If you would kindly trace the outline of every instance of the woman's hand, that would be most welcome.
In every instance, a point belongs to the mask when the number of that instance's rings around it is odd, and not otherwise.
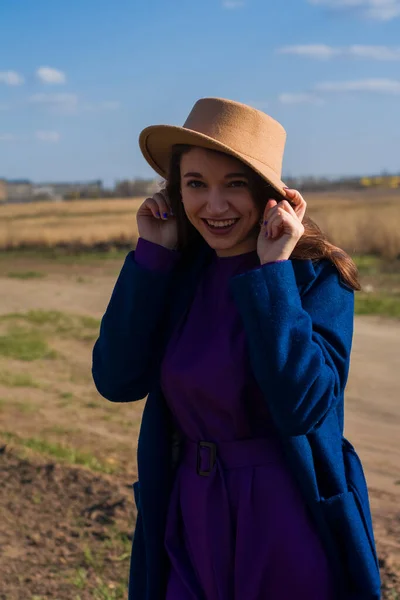
[[[272,199],[268,200],[264,211],[263,224],[261,228],[257,243],[257,251],[261,264],[281,260],[288,260],[298,241],[304,233],[304,227],[302,222],[306,209],[306,203],[304,199],[297,190],[285,189],[288,200],[295,204],[294,209],[286,199],[279,202]]]
[[[137,224],[140,237],[146,240],[157,244],[169,249],[176,249],[178,240],[177,224],[176,219],[172,212],[170,202],[166,190],[163,189],[152,197],[147,198],[140,207],[137,213]]]

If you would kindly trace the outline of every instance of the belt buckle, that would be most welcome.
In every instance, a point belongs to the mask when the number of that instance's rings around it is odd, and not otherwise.
[[[209,476],[215,464],[216,460],[216,444],[212,442],[200,441],[198,442],[197,457],[197,474],[201,476]],[[201,456],[200,449],[204,447],[209,448],[210,452],[210,466],[209,470],[201,470]]]

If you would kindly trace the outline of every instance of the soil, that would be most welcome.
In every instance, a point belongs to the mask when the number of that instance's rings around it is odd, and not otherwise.
[[[0,600],[50,599],[54,600],[106,598],[125,598],[126,594],[129,560],[129,552],[135,520],[135,508],[132,488],[114,476],[97,475],[85,469],[41,460],[25,460],[3,446],[0,451],[0,560]]]
[[[13,387],[0,383],[0,600],[126,600],[131,540],[135,522],[135,507],[131,485],[136,478],[135,449],[143,402],[115,406],[98,395],[91,380],[90,369],[92,343],[78,339],[50,339],[49,344],[61,355],[51,363],[39,360],[28,363],[0,356],[0,370],[15,375],[31,375],[37,385],[30,387]],[[400,385],[400,321],[378,317],[356,316],[350,371],[345,396],[345,435],[355,447],[363,463],[369,489],[374,528],[383,581],[383,599],[390,600],[400,599],[400,450],[399,437],[400,415],[399,395]],[[6,292],[0,296],[0,315],[33,309],[61,311],[100,318],[107,304],[122,261],[114,261],[85,265],[69,265],[14,259],[9,262],[0,261],[0,289]],[[19,440],[35,438],[90,452],[105,464],[117,467],[112,474],[98,472],[29,451],[1,435],[1,431],[10,432]],[[7,277],[7,272],[42,271],[46,276],[38,280],[21,280]]]

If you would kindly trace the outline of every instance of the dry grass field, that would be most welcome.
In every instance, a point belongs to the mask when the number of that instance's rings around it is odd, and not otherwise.
[[[0,206],[0,335],[0,567],[0,600],[124,600],[126,593],[131,539],[136,518],[131,485],[136,478],[136,445],[144,401],[119,405],[107,402],[96,392],[90,374],[91,352],[101,319],[126,252],[136,241],[135,213],[141,201],[119,199],[52,204]],[[384,600],[400,599],[400,449],[398,444],[400,371],[398,344],[400,331],[400,193],[389,192],[379,197],[370,194],[344,196],[329,194],[307,197],[310,214],[335,243],[344,248],[356,259],[364,291],[357,293],[354,348],[346,399],[346,433],[361,455],[369,484],[384,586]],[[57,245],[66,245],[57,252],[49,250]],[[92,252],[92,245],[109,250]]]
[[[135,243],[137,236],[135,214],[143,199],[114,199],[57,203],[41,203],[0,206],[0,249],[14,249],[20,247],[53,247],[59,245],[67,245],[79,248],[90,248],[96,245],[125,246]],[[400,257],[400,190],[380,192],[373,190],[368,191],[343,193],[322,193],[305,195],[308,205],[308,214],[314,218],[332,242],[352,254],[371,254],[389,258]]]

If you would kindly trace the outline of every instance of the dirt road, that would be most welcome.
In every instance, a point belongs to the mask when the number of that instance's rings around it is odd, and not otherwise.
[[[376,317],[356,316],[350,370],[345,399],[345,434],[356,447],[364,463],[368,482],[372,489],[400,497],[400,477],[400,321]],[[100,318],[104,311],[112,290],[117,271],[114,266],[112,275],[97,268],[89,275],[79,276],[77,269],[64,267],[63,272],[58,272],[43,280],[23,281],[0,277],[0,288],[6,292],[0,302],[0,314],[35,309],[66,311],[92,315]]]
[[[369,489],[375,532],[384,578],[388,585],[386,598],[396,598],[391,594],[400,592],[400,377],[400,321],[376,317],[356,317],[350,371],[345,397],[345,435],[354,445],[363,463]],[[34,309],[51,310],[88,315],[100,318],[106,308],[120,265],[116,263],[86,266],[53,265],[54,267],[35,265],[35,270],[47,271],[42,279],[22,280],[6,277],[10,266],[3,263],[0,267],[0,315]],[[29,421],[34,428],[34,422],[30,416],[23,425],[21,414],[9,412],[8,427],[13,429],[17,419],[23,435],[29,431]],[[38,389],[30,392],[38,406],[42,407],[41,415],[49,419],[49,409],[42,399],[47,392]],[[131,412],[130,416],[140,421],[139,406],[117,407]],[[92,405],[100,407],[96,411],[104,412],[105,406],[90,396],[91,402],[86,410],[93,410]],[[91,385],[87,384],[74,395],[82,399],[87,392]],[[31,265],[15,263],[12,270],[30,269]],[[109,416],[106,422],[109,429],[113,426],[116,432],[120,424],[112,425]],[[89,439],[89,432],[83,429],[78,436]],[[69,408],[65,406],[59,414],[65,418]],[[81,407],[79,427],[90,420],[82,418]],[[132,439],[132,428],[123,434]],[[83,366],[89,372],[88,355]],[[12,392],[17,401],[19,392],[17,388]],[[70,404],[74,400],[61,400]],[[18,600],[19,595],[9,597]],[[4,392],[8,397],[9,393],[4,387]],[[13,580],[10,574],[10,587]],[[82,351],[88,353],[85,346]],[[35,377],[41,374],[33,372]],[[103,435],[102,444],[106,441]]]

